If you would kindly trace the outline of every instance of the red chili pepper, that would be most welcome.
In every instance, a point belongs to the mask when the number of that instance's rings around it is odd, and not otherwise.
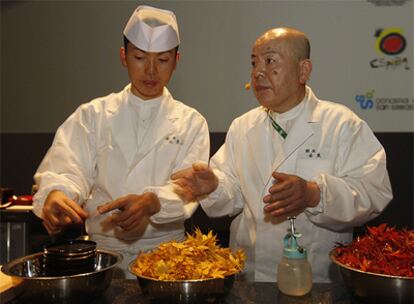
[[[358,237],[348,245],[338,244],[336,248],[336,258],[339,262],[348,266],[354,268],[364,271],[388,275],[408,277],[414,277],[414,230],[410,230],[404,229],[398,230],[394,227],[390,227],[385,223],[378,226],[367,227],[367,234],[363,237]]]

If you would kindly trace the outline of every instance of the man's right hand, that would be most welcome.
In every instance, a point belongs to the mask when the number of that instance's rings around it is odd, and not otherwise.
[[[217,177],[214,173],[212,169],[206,164],[202,163],[194,163],[192,167],[178,171],[171,175],[171,178],[174,184],[174,188],[175,192],[179,195],[182,200],[186,202],[193,201],[201,199],[206,195],[214,191],[217,187],[219,182]]]
[[[88,213],[84,210],[75,202],[66,196],[63,192],[56,190],[51,191],[46,199],[43,209],[43,224],[46,229],[50,235],[53,235],[61,232],[65,228],[74,224],[78,225],[83,224],[84,220],[88,217]]]

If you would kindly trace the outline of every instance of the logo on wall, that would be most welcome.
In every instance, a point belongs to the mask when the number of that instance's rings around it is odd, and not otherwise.
[[[386,29],[377,29],[374,35],[376,39],[375,48],[377,53],[385,57],[376,58],[370,61],[370,66],[375,69],[380,68],[390,69],[403,68],[406,70],[410,69],[408,62],[408,57],[398,56],[405,51],[407,44],[405,36],[403,35],[403,31],[399,28],[390,28]]]
[[[374,90],[372,90],[367,92],[363,95],[356,95],[355,99],[356,101],[362,109],[366,110],[367,109],[372,109],[374,104],[373,100],[374,94]]]
[[[408,111],[414,110],[414,99],[407,98],[401,97],[375,97],[375,90],[370,90],[363,94],[358,94],[355,96],[355,100],[362,110],[369,110],[373,109],[379,111],[406,110],[410,110]]]

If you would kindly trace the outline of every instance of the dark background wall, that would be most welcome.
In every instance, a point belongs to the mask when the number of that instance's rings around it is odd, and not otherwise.
[[[394,194],[394,198],[382,214],[367,224],[374,225],[386,222],[393,226],[401,228],[406,227],[413,229],[414,223],[413,214],[414,162],[413,164],[414,133],[375,133],[387,152],[387,165]],[[54,133],[2,133],[0,138],[1,142],[1,158],[0,185],[4,187],[10,187],[15,189],[16,194],[29,194],[33,183],[33,174],[53,140]],[[213,229],[218,232],[222,241],[226,244],[230,222],[229,218],[209,219],[200,208],[187,223],[188,230],[197,225],[203,230]],[[211,153],[215,153],[225,140],[225,133],[211,133]],[[364,227],[356,227],[356,233],[364,232]]]

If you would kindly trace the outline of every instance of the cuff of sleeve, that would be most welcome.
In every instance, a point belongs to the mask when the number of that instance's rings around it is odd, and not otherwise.
[[[169,184],[161,187],[148,187],[142,192],[152,192],[156,194],[159,199],[160,203],[160,211],[156,213],[150,217],[150,221],[157,224],[161,224],[178,221],[183,221],[191,216],[194,212],[198,206],[197,202],[184,203],[173,190],[173,184]]]
[[[317,206],[310,208],[306,208],[305,212],[306,214],[314,216],[323,213],[326,199],[326,184],[324,181],[323,175],[316,176],[313,180],[318,186],[320,190],[320,200]]]
[[[205,197],[205,198],[199,200],[199,203],[203,206],[207,207],[207,208],[212,206],[219,199],[222,194],[224,190],[223,183],[224,178],[224,174],[220,171],[216,169],[213,169],[214,174],[216,175],[219,181],[216,189]]]

